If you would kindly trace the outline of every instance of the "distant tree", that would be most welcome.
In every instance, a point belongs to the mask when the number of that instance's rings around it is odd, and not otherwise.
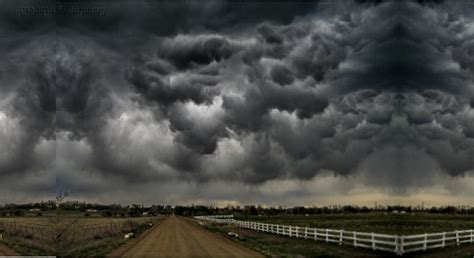
[[[452,206],[446,206],[448,207],[444,207],[441,211],[442,213],[451,214],[455,214],[457,210],[456,207]]]
[[[254,215],[258,215],[258,211],[256,207],[253,205],[252,204],[249,208],[249,215],[256,216]]]

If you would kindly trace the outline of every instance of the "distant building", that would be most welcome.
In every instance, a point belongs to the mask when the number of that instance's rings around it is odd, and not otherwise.
[[[32,208],[28,210],[31,212],[39,212],[42,210],[39,208]]]
[[[86,212],[89,213],[96,213],[99,212],[95,209],[86,209]]]

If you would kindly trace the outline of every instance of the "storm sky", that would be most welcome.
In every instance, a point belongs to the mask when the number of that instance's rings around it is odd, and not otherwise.
[[[207,2],[113,1],[90,2],[0,1],[0,203],[37,201],[54,197],[56,191],[68,190],[72,199],[106,203],[227,204],[304,205],[393,203],[400,204],[474,204],[474,49],[474,4],[468,1],[436,2],[389,1],[252,2],[212,0]]]

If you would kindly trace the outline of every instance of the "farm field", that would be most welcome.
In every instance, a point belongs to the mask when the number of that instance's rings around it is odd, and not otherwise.
[[[104,254],[114,249],[125,241],[123,235],[130,232],[138,234],[150,227],[154,223],[160,219],[156,217],[118,218],[90,218],[81,216],[59,216],[57,217],[16,217],[0,218],[0,232],[3,236],[1,242],[13,249],[21,255],[81,255],[90,252]]]
[[[301,215],[269,216],[236,216],[235,219],[240,220],[247,220],[257,222],[318,228],[341,229],[350,231],[369,232],[388,234],[402,234],[406,235],[411,234],[431,233],[467,229],[474,229],[474,215],[458,215],[436,214],[425,214],[419,213],[413,214],[396,214],[370,213],[368,214],[326,214],[305,216]]]

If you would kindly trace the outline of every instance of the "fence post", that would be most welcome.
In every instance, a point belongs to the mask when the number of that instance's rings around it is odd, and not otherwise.
[[[400,247],[399,249],[400,244],[399,246],[400,239],[399,235],[395,235],[394,238],[394,247],[395,245],[394,252],[398,255],[400,255]]]
[[[401,256],[404,252],[404,237],[402,234],[400,237],[400,241],[399,252]]]
[[[329,232],[328,231],[330,230],[326,229],[326,242],[329,242]]]
[[[374,240],[375,240],[374,234],[375,233],[371,232],[371,237],[372,249],[375,250],[376,248],[376,244]]]
[[[314,234],[314,240],[317,241],[318,240],[317,235],[318,231],[317,233],[317,228],[314,228],[314,232],[313,230]]]
[[[339,245],[342,245],[343,235],[343,231],[345,230],[340,230]]]
[[[455,230],[456,236],[456,245],[459,246],[460,245],[459,240],[459,234],[458,230]]]
[[[305,233],[304,238],[307,239],[308,232],[308,228],[306,226],[305,229]]]
[[[296,238],[300,237],[299,236],[299,228],[300,227],[296,226]]]
[[[474,239],[473,241],[474,237],[474,231],[472,228],[470,231],[470,242],[473,243]]]
[[[442,247],[444,248],[446,246],[445,241],[446,236],[446,232],[443,232],[442,237]]]
[[[426,232],[424,235],[423,250],[426,251],[427,247],[428,234]]]
[[[357,235],[355,231],[353,231],[353,244],[356,248],[357,244]]]

